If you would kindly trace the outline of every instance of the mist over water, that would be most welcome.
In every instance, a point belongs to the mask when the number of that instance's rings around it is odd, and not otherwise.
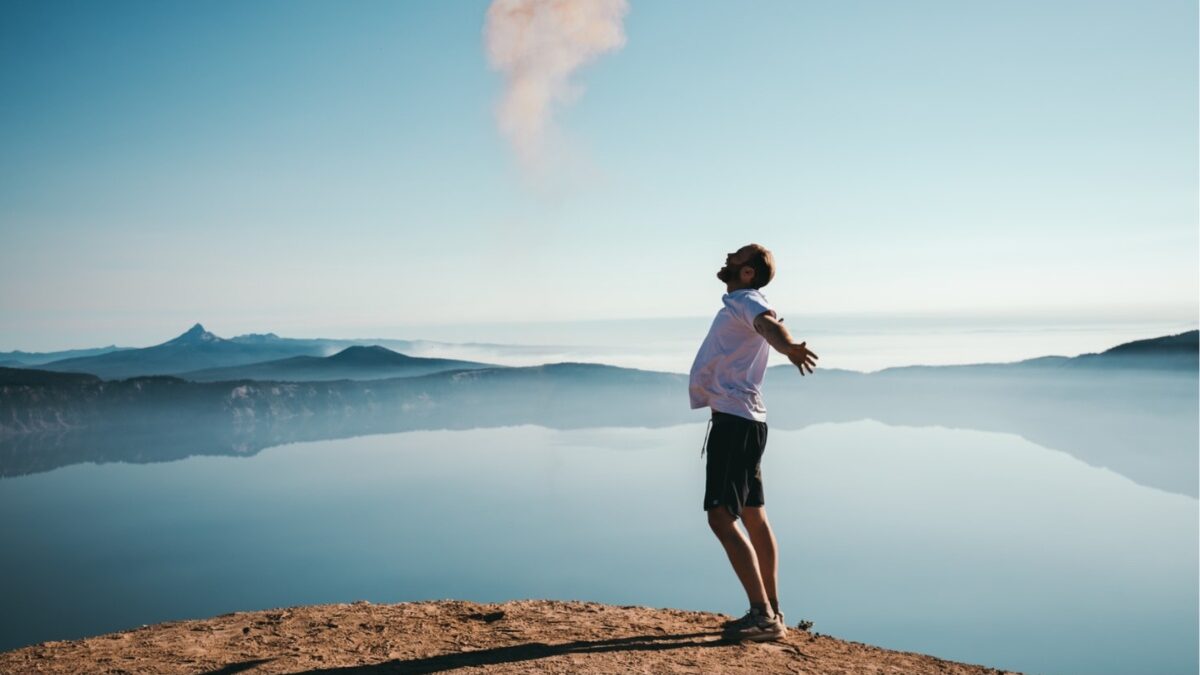
[[[991,317],[821,316],[781,313],[794,339],[805,340],[820,357],[819,367],[867,371],[910,365],[939,365],[1015,361],[1049,355],[1069,356],[1102,351],[1120,343],[1195,329],[1196,318],[1172,317],[1123,320],[1100,318]],[[486,361],[503,365],[522,366],[565,361],[577,361],[686,374],[713,317],[655,319],[507,324],[424,325],[400,329],[400,333],[418,335],[423,339],[467,344],[431,345],[415,350],[413,355]],[[786,359],[773,352],[770,365],[786,364]]]

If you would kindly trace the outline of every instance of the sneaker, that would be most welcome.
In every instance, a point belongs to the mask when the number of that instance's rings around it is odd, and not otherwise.
[[[736,628],[740,626],[748,625],[751,620],[751,611],[747,611],[741,618],[735,619],[730,619],[722,623],[722,627],[726,629]]]
[[[724,628],[728,628],[737,626],[746,625],[750,622],[750,612],[748,611],[744,616],[738,619],[732,619],[725,621],[722,625]],[[786,623],[783,611],[778,611],[774,614],[781,624],[786,628]]]
[[[728,622],[725,628],[725,636],[730,639],[759,641],[778,640],[786,634],[786,627],[776,616],[769,617],[756,608],[752,608],[740,619]]]

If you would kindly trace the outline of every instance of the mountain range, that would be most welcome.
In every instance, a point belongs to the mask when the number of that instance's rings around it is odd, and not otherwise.
[[[425,373],[458,368],[485,367],[489,364],[445,359],[426,359],[402,354],[386,348],[383,343],[406,348],[429,346],[426,342],[388,340],[366,346],[359,340],[305,339],[283,338],[273,333],[246,335],[225,339],[208,331],[198,322],[184,333],[163,343],[143,348],[102,348],[90,350],[74,350],[66,358],[49,358],[65,352],[41,354],[25,352],[0,353],[0,358],[10,367],[35,367],[40,370],[85,373],[108,379],[155,375],[174,375],[199,381],[253,378],[288,380],[368,379]]]
[[[221,338],[197,323],[182,334],[163,343],[143,348],[105,347],[41,353],[14,351],[0,354],[0,366],[93,374],[106,380],[151,375],[172,375],[195,381],[247,379],[269,379],[285,381],[318,381],[336,379],[376,379],[464,368],[491,367],[485,363],[451,359],[430,359],[403,353],[415,351],[444,352],[456,347],[486,348],[509,352],[521,352],[522,346],[473,343],[453,344],[418,340],[308,339],[286,338],[270,333]],[[1182,370],[1197,369],[1197,330],[1122,344],[1100,353],[1075,356],[1047,356],[1010,363],[991,363],[954,366],[905,366],[886,369],[878,373],[893,373],[935,368],[942,374],[974,375],[996,369],[1121,368]]]
[[[198,382],[228,380],[321,381],[343,379],[366,380],[402,376],[414,376],[449,370],[497,367],[489,364],[461,360],[414,357],[399,353],[377,345],[367,346],[351,346],[329,357],[300,356],[236,366],[218,367],[178,373],[180,378]]]

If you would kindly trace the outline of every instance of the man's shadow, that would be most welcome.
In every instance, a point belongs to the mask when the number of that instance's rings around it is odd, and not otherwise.
[[[300,675],[367,675],[436,673],[471,666],[481,666],[534,660],[567,654],[584,654],[623,651],[657,651],[693,647],[705,648],[727,646],[737,643],[724,640],[722,631],[679,634],[645,635],[594,641],[580,641],[551,645],[536,642],[464,652],[457,652],[405,660],[396,660],[370,665],[339,667],[306,671]],[[236,672],[237,664],[232,664],[212,673],[225,673]]]

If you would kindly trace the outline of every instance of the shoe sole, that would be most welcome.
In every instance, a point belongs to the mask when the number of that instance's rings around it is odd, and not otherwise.
[[[787,631],[785,629],[778,631],[766,631],[751,633],[742,633],[726,632],[725,639],[732,641],[741,641],[745,640],[754,641],[773,641],[781,639],[786,635]]]

